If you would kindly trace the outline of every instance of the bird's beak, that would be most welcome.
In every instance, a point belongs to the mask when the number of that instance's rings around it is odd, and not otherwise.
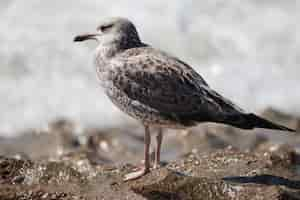
[[[87,40],[97,40],[97,36],[99,36],[99,34],[92,34],[86,33],[88,34],[82,34],[75,37],[73,41],[76,42],[81,42]]]

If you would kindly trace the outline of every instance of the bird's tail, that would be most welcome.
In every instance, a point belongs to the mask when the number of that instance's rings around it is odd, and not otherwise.
[[[268,120],[251,113],[249,114],[242,114],[238,116],[231,116],[229,120],[226,120],[226,124],[229,121],[230,124],[239,128],[246,129],[260,128],[269,129],[280,130],[284,131],[295,132],[295,130],[291,129],[281,125],[276,124]]]

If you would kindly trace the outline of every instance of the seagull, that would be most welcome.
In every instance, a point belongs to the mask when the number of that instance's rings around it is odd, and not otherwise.
[[[122,111],[139,121],[144,127],[144,160],[143,167],[137,171],[126,174],[124,180],[126,181],[139,178],[150,172],[151,165],[150,160],[150,146],[151,140],[150,127],[155,127],[158,131],[156,138],[155,158],[153,168],[159,167],[160,161],[160,154],[163,137],[163,128],[181,129],[193,126],[205,122],[210,122],[226,124],[242,129],[249,129],[260,128],[294,132],[294,130],[288,128],[274,123],[256,115],[245,111],[212,89],[202,77],[191,66],[177,58],[167,53],[142,42],[135,26],[130,20],[120,17],[113,18],[105,18],[99,25],[94,33],[87,33],[79,35],[74,38],[74,42],[80,42],[88,40],[95,40],[98,45],[96,49],[94,58],[96,71],[100,84],[111,101]]]

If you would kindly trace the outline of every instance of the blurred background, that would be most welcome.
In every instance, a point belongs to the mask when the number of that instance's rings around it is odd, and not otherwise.
[[[30,0],[0,0],[0,136],[12,136],[25,129],[43,127],[49,122],[59,118],[69,119],[85,127],[112,127],[128,123],[129,118],[112,105],[98,86],[92,60],[95,43],[76,44],[72,42],[74,36],[80,33],[93,31],[101,19],[110,16],[118,16],[127,17],[135,23],[143,41],[179,57],[193,66],[207,81],[215,89],[249,111],[259,112],[268,107],[272,107],[287,113],[300,115],[300,29],[298,25],[300,18],[300,4],[295,0],[203,0],[199,1],[185,0],[148,0],[142,1],[98,0],[54,0],[50,1]]]
[[[300,199],[300,135],[263,129],[243,130],[220,124],[205,123],[187,130],[165,130],[161,153],[162,167],[131,186],[138,188],[131,188],[121,181],[125,173],[135,171],[144,157],[144,131],[141,125],[118,110],[108,99],[98,84],[93,63],[93,54],[96,42],[74,43],[73,38],[78,34],[95,31],[101,19],[113,16],[127,17],[135,24],[143,41],[178,57],[192,66],[218,92],[246,110],[256,113],[274,122],[300,131],[300,0],[112,0],[0,0],[0,199],[136,199],[136,191],[152,193],[154,199],[186,199],[184,193],[201,198],[208,196],[215,199],[266,199]],[[150,158],[154,160],[155,140],[153,136]],[[230,178],[237,183],[229,185]],[[221,197],[214,198],[214,192]],[[151,134],[156,131],[151,126]]]

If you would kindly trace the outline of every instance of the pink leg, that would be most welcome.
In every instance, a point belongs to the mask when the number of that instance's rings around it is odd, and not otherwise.
[[[158,133],[156,137],[157,143],[155,154],[155,159],[154,166],[155,170],[157,168],[159,168],[160,164],[160,159],[161,147],[163,136],[162,128],[159,128]]]
[[[144,124],[145,132],[145,136],[144,141],[145,139],[144,152],[144,156],[145,160],[143,168],[138,171],[130,173],[126,175],[125,176],[124,181],[133,180],[141,177],[150,171],[150,155],[149,150],[150,152],[150,147],[151,139],[149,126],[145,125]]]

